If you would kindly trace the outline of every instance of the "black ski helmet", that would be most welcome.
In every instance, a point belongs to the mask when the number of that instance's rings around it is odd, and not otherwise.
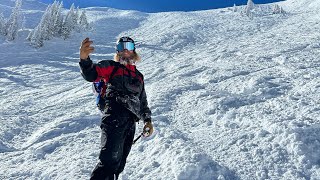
[[[132,42],[135,46],[135,43],[133,39],[127,36],[123,36],[125,37],[121,37],[117,40],[115,48],[116,48],[117,51],[117,47],[119,43],[124,42]],[[135,48],[134,46],[134,50],[135,52]]]

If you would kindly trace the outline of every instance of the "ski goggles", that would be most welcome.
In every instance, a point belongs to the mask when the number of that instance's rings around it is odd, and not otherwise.
[[[132,42],[121,42],[116,46],[116,50],[119,51],[124,51],[126,49],[130,51],[134,50],[135,48],[135,44]]]

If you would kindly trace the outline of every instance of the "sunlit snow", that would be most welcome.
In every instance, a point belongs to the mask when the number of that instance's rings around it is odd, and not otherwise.
[[[65,40],[56,38],[45,42],[44,48],[34,49],[25,39],[29,31],[36,26],[46,8],[45,4],[30,0],[23,1],[22,12],[26,19],[25,29],[19,32],[18,40],[8,42],[0,35],[0,179],[89,179],[91,172],[98,161],[100,137],[100,114],[96,107],[90,84],[81,77],[78,65],[80,41],[89,36],[94,42],[95,52],[90,57],[95,61],[113,58],[115,40],[122,35],[129,35],[140,44],[137,50],[143,58],[137,66],[145,76],[145,84],[153,121],[157,134],[151,139],[141,139],[134,144],[125,169],[119,178],[123,180],[151,179],[178,180],[239,179],[310,179],[315,180],[320,179],[320,18],[320,2],[316,0],[288,0],[278,4],[287,12],[283,14],[273,14],[267,9],[274,4],[264,5],[250,17],[240,13],[241,6],[236,11],[232,8],[190,12],[145,13],[134,11],[126,11],[107,8],[86,8],[89,21],[93,24],[94,30],[86,33],[74,33],[70,39]],[[8,18],[15,3],[9,0],[0,0],[0,11]],[[141,132],[142,122],[137,127],[137,135]]]

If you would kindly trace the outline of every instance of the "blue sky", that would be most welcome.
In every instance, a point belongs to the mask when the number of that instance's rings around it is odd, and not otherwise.
[[[246,4],[247,0],[156,0],[158,1],[152,0],[63,0],[64,7],[68,8],[73,2],[77,6],[81,7],[100,6],[110,7],[120,9],[125,9],[136,10],[144,12],[154,12],[175,11],[188,11],[203,10],[220,8],[233,6],[234,2],[237,5],[242,5]],[[253,0],[254,3],[259,4],[275,2],[282,1],[280,0]],[[55,0],[41,0],[39,1],[47,3],[51,3]]]

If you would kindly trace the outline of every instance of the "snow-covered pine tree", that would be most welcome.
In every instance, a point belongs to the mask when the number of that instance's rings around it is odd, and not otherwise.
[[[79,33],[81,29],[89,30],[89,23],[88,25],[86,14],[81,13],[81,20],[79,20],[79,13],[80,11],[78,7],[75,13],[74,5],[73,3],[65,18],[63,20],[62,12],[63,4],[56,1],[54,3],[48,6],[45,12],[42,17],[40,22],[35,29],[30,32],[27,38],[32,46],[36,47],[40,47],[44,45],[44,40],[49,40],[55,37],[62,37],[65,39],[67,39],[75,28],[79,28]],[[82,23],[81,25],[78,23]]]
[[[284,10],[281,8],[283,7],[281,7],[277,4],[276,3],[273,7],[272,13],[275,14],[280,14],[284,13]]]
[[[40,26],[39,30],[40,30],[42,34],[42,38],[45,40],[48,40],[52,38],[52,33],[53,35],[52,29],[53,31],[52,26],[52,9],[53,5],[49,5],[46,10],[43,16],[42,17],[42,18],[39,25]]]
[[[62,36],[61,35],[61,31],[63,23],[63,18],[62,14],[63,2],[59,2],[61,3],[57,6],[56,12],[53,19],[53,23],[55,28],[54,35],[56,37]]]
[[[30,44],[34,47],[38,48],[43,46],[44,43],[43,34],[42,35],[43,31],[42,32],[40,28],[42,28],[38,25],[32,32],[32,34],[30,37],[30,33],[27,39],[30,38]]]
[[[50,32],[49,25],[51,23],[51,17],[52,5],[48,5],[48,6],[42,17],[40,22],[35,29],[30,32],[27,38],[27,40],[29,40],[31,45],[35,47],[40,47],[44,45],[43,41],[46,40],[50,39],[52,32]]]
[[[55,1],[54,2],[54,3],[48,6],[45,12],[42,17],[40,22],[36,28],[32,31],[29,34],[27,38],[31,43],[32,46],[39,47],[43,46],[43,41],[53,39],[51,38],[60,36],[60,34],[62,26],[62,16],[61,12],[62,6],[62,1],[59,5],[59,2]]]
[[[47,24],[48,33],[47,36],[47,40],[52,39],[55,34],[56,29],[55,24],[55,18],[58,8],[59,5],[57,1],[54,1],[50,8],[48,14],[48,16],[47,21],[48,19],[50,23]]]
[[[272,10],[273,14],[278,14],[280,12],[280,8],[279,5],[275,4],[273,8],[273,12]]]
[[[80,18],[79,23],[81,30],[82,30],[86,31],[90,29],[89,24],[87,20],[86,12],[84,9],[81,14],[79,20]]]
[[[79,22],[80,12],[79,5],[76,10],[73,18],[75,25],[75,30],[76,32],[80,32],[81,30]]]
[[[74,19],[75,23],[78,23],[80,15],[80,10],[79,5],[76,9]]]
[[[0,35],[5,35],[6,29],[5,31],[6,25],[6,19],[4,17],[3,13],[0,13]]]
[[[233,7],[233,12],[237,12],[237,7],[235,3]]]
[[[67,39],[70,35],[75,26],[74,21],[75,14],[74,9],[74,4],[72,4],[69,11],[68,12],[63,22],[63,25],[61,30],[61,34],[64,39]]]
[[[20,21],[20,11],[22,3],[22,0],[16,0],[15,5],[9,18],[6,24],[5,30],[6,38],[9,41],[11,41],[17,38]]]
[[[51,7],[50,12],[50,24],[48,25],[49,33],[50,31],[49,39],[52,39],[52,37],[59,37],[60,35],[63,21],[62,12],[61,13],[63,5],[62,2],[60,4],[58,1],[54,1],[54,2]]]
[[[285,12],[281,6],[280,9],[280,13],[285,14],[286,12],[286,10]]]
[[[246,7],[245,8],[245,12],[244,12],[247,16],[252,17],[252,12],[251,12],[254,8],[254,4],[252,0],[248,0],[247,3]]]

